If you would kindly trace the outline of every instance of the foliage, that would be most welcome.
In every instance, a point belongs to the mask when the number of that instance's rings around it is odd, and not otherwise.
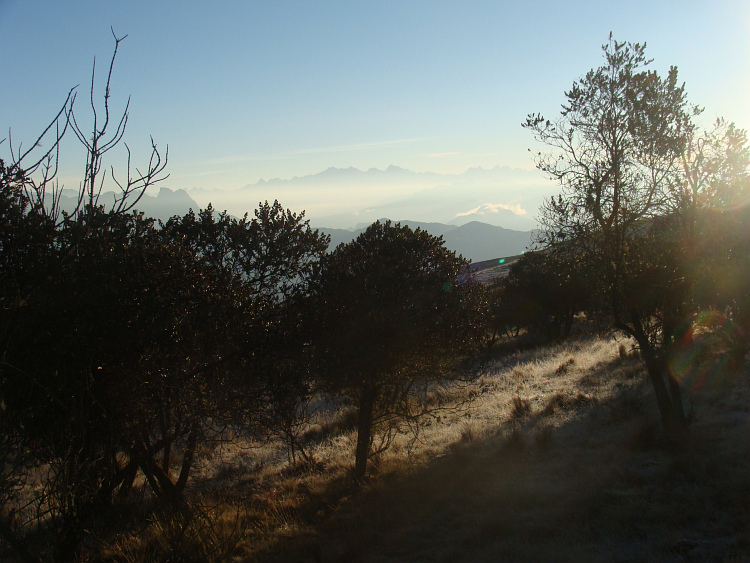
[[[561,244],[544,250],[527,252],[511,265],[507,277],[499,279],[497,283],[500,294],[499,310],[497,314],[497,322],[507,327],[525,327],[529,332],[542,334],[550,340],[566,338],[570,333],[575,315],[585,309],[591,301],[591,288],[585,268],[585,262],[569,244]]]
[[[664,267],[673,235],[663,218],[670,210],[670,189],[680,171],[681,158],[694,131],[690,116],[697,112],[688,105],[684,87],[677,84],[677,70],[673,66],[665,79],[646,69],[650,62],[645,55],[645,45],[617,42],[610,37],[609,43],[603,47],[605,64],[574,83],[566,98],[560,118],[553,122],[531,114],[524,125],[540,140],[554,149],[552,153],[538,155],[537,166],[561,185],[562,193],[546,202],[542,210],[543,234],[539,241],[552,246],[564,242],[571,244],[591,261],[615,327],[633,336],[639,344],[654,387],[665,427],[680,427],[686,423],[679,383],[668,373],[664,355],[679,317],[684,314],[685,286],[673,268]]]
[[[247,214],[241,219],[232,218],[225,212],[215,216],[212,207],[171,219],[163,226],[163,236],[178,240],[202,262],[216,269],[224,278],[236,280],[241,285],[244,296],[242,326],[226,334],[237,350],[236,361],[243,364],[244,375],[235,382],[235,391],[241,390],[242,402],[236,406],[238,422],[255,431],[273,431],[285,435],[294,457],[297,448],[305,456],[297,439],[298,430],[305,419],[305,407],[313,391],[313,379],[309,343],[311,330],[310,293],[317,266],[329,245],[329,238],[311,229],[303,213],[297,214],[285,209],[276,200],[272,206],[267,201],[256,209],[252,220]]]
[[[52,523],[59,522],[60,557],[78,544],[83,528],[117,493],[126,496],[138,469],[144,473],[156,494],[172,502],[185,487],[196,444],[209,428],[221,421],[228,371],[220,369],[229,348],[223,333],[236,316],[236,289],[218,284],[219,280],[177,246],[161,243],[152,221],[135,214],[105,213],[99,210],[66,222],[58,232],[55,268],[26,303],[23,315],[18,318],[6,354],[7,371],[3,381],[3,400],[23,429],[24,443],[38,463],[49,464],[53,478],[45,484],[44,501]],[[182,452],[178,474],[172,477],[172,463],[178,450]]]
[[[131,175],[130,158],[122,181],[113,176],[122,193],[109,212],[97,205],[104,181],[103,156],[122,141],[127,119],[127,108],[111,138],[107,137],[110,122],[109,83],[120,38],[115,37],[115,48],[105,89],[103,119],[97,119],[92,76],[91,101],[94,120],[92,137],[83,134],[73,111],[74,95],[70,94],[59,113],[32,147],[24,153],[10,145],[11,165],[0,164],[0,278],[2,282],[0,390],[1,455],[12,471],[2,473],[0,532],[22,558],[32,560],[34,550],[43,549],[60,559],[71,559],[84,535],[131,488],[138,470],[144,474],[156,495],[173,503],[184,489],[198,441],[220,424],[226,409],[226,377],[233,372],[219,369],[227,356],[226,330],[231,330],[239,304],[236,282],[214,276],[216,270],[197,262],[191,253],[159,235],[152,220],[129,212],[145,189],[161,180],[165,163],[152,141],[152,155],[144,174]],[[59,144],[65,132],[72,129],[87,151],[86,173],[75,212],[60,217],[58,204],[61,187],[55,181]],[[33,492],[26,486],[23,500],[14,493],[40,471],[47,472]],[[25,536],[38,525],[48,533],[33,549]],[[34,159],[34,150],[53,131],[52,147]],[[172,464],[179,451],[177,475]]]
[[[116,182],[122,192],[109,217],[96,204],[104,182],[104,155],[122,141],[127,119],[126,108],[114,134],[108,139],[110,121],[109,86],[117,49],[123,38],[114,37],[116,42],[104,93],[104,119],[98,120],[92,73],[91,103],[94,119],[91,137],[82,132],[74,112],[75,89],[70,91],[60,111],[26,152],[9,139],[10,163],[0,162],[0,208],[1,220],[0,279],[2,283],[0,386],[3,461],[10,461],[9,479],[3,479],[0,532],[22,558],[34,559],[31,548],[22,538],[28,518],[52,531],[50,551],[59,559],[71,558],[94,506],[122,482],[117,455],[121,452],[123,437],[112,430],[121,421],[106,409],[110,406],[102,393],[99,361],[109,358],[100,345],[104,333],[112,339],[107,348],[116,349],[125,332],[107,332],[123,305],[122,301],[94,302],[111,290],[116,292],[129,275],[121,270],[113,276],[110,259],[121,260],[121,241],[110,235],[119,229],[103,224],[131,208],[146,188],[162,180],[166,157],[162,159],[152,140],[152,155],[144,174],[132,176],[129,157],[126,178]],[[66,132],[73,130],[87,153],[86,173],[79,192],[78,205],[70,216],[60,215],[59,201],[62,188],[56,180],[60,144]],[[12,493],[40,463],[49,470],[39,493],[18,515]]]
[[[672,66],[665,80],[646,68],[645,45],[615,42],[612,38],[603,49],[607,63],[573,84],[559,119],[553,122],[531,114],[525,124],[539,140],[553,148],[553,153],[538,155],[537,166],[561,184],[562,194],[547,201],[542,210],[543,234],[539,241],[551,249],[569,244],[588,264],[615,327],[635,338],[654,388],[664,427],[680,429],[689,421],[685,412],[678,359],[687,355],[692,345],[693,327],[701,310],[713,309],[715,315],[726,314],[735,330],[730,338],[737,364],[747,352],[747,293],[743,275],[748,274],[748,248],[747,213],[749,151],[745,132],[720,119],[712,131],[700,132],[691,119],[701,111],[687,104],[684,85],[677,84],[677,70]]]
[[[607,310],[616,327],[637,339],[666,426],[677,429],[686,423],[679,377],[681,347],[688,345],[700,308],[715,314],[700,327],[728,326],[725,344],[742,361],[750,343],[750,254],[749,151],[745,132],[720,120],[712,131],[698,132],[674,68],[664,80],[649,70],[644,46],[610,41],[604,48],[606,64],[574,83],[556,123],[533,114],[525,125],[555,152],[538,156],[538,166],[561,184],[562,193],[543,207],[542,249],[522,256],[501,283],[487,291],[466,276],[467,262],[444,247],[442,239],[396,224],[375,222],[357,239],[326,254],[329,238],[312,229],[304,215],[267,202],[239,219],[209,207],[159,224],[133,210],[144,190],[162,180],[166,162],[154,143],[145,174],[127,164],[124,176],[108,176],[121,190],[112,208],[98,203],[106,178],[104,156],[122,140],[128,117],[127,105],[119,120],[110,120],[109,84],[120,39],[117,35],[102,106],[94,105],[94,77],[91,88],[92,134],[84,134],[73,111],[74,91],[39,139],[52,136],[51,149],[12,150],[10,165],[0,159],[0,464],[0,535],[23,560],[78,558],[85,541],[109,536],[130,510],[163,515],[162,550],[174,550],[186,533],[203,533],[210,543],[181,557],[225,557],[236,540],[234,524],[216,526],[209,512],[193,511],[185,495],[197,455],[239,429],[246,439],[284,439],[294,468],[319,467],[301,434],[310,427],[311,403],[328,401],[358,416],[354,475],[359,483],[366,475],[369,458],[387,448],[396,432],[409,425],[415,436],[424,415],[455,407],[448,389],[467,372],[463,355],[520,326],[560,339],[568,335],[574,314],[583,309]],[[60,186],[55,180],[59,142],[70,129],[88,152],[77,208],[70,214],[59,213]],[[516,423],[536,421],[531,401],[520,400],[514,383]],[[567,378],[580,365],[570,357],[544,380]],[[489,390],[486,380],[462,396],[466,400]],[[555,416],[568,405],[558,401],[539,416]],[[144,507],[145,495],[131,494],[139,487],[157,502]]]
[[[319,295],[322,326],[318,346],[327,389],[334,394],[348,396],[358,405],[359,413],[355,474],[357,480],[364,477],[373,439],[374,426],[390,418],[415,414],[414,397],[425,390],[426,382],[438,380],[448,375],[447,364],[465,342],[464,319],[460,312],[466,288],[455,283],[466,262],[444,247],[441,238],[388,221],[384,223],[376,222],[351,243],[341,245],[323,261]]]
[[[84,532],[127,496],[139,471],[158,499],[177,504],[186,486],[197,448],[220,435],[229,424],[281,432],[295,445],[301,408],[312,392],[309,346],[309,285],[314,265],[329,241],[311,230],[301,217],[273,205],[260,207],[253,221],[231,219],[222,213],[217,229],[211,209],[183,219],[175,218],[162,230],[140,214],[88,209],[51,230],[41,250],[50,255],[44,275],[33,277],[33,292],[27,290],[21,308],[3,305],[5,342],[2,381],[4,456],[20,451],[30,452],[20,471],[42,463],[51,470],[35,505],[54,534],[57,557],[69,557],[83,539]],[[215,240],[222,240],[242,258],[217,254]],[[29,213],[31,208],[9,205],[8,221]],[[5,506],[16,486],[15,475],[5,483]],[[18,237],[22,231],[12,226],[6,231]],[[243,265],[235,270],[224,267],[231,262]],[[15,541],[19,537],[9,529],[6,535]],[[3,244],[8,256],[15,246]]]
[[[719,118],[711,130],[695,134],[688,145],[683,158],[683,172],[672,189],[673,204],[680,221],[681,243],[675,250],[684,276],[690,280],[696,305],[703,309],[712,309],[725,315],[731,330],[725,335],[734,351],[734,363],[739,365],[750,347],[750,295],[746,281],[750,272],[750,168],[750,151],[746,132]]]

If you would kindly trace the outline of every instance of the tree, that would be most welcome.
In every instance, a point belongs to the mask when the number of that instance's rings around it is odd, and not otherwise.
[[[421,231],[387,221],[374,223],[351,243],[339,245],[323,262],[318,295],[321,327],[317,343],[323,374],[323,388],[336,395],[348,398],[358,406],[357,440],[354,475],[357,480],[364,479],[377,425],[398,416],[410,416],[420,413],[415,400],[430,381],[437,381],[448,376],[457,352],[464,343],[464,332],[459,328],[464,319],[460,313],[464,288],[455,283],[467,262],[444,247],[442,239]]]
[[[500,288],[497,321],[499,325],[521,325],[531,332],[540,332],[550,340],[566,338],[570,333],[575,315],[585,309],[591,297],[591,289],[587,278],[583,259],[570,245],[561,244],[544,250],[527,252],[511,265],[507,276],[496,281]]]
[[[561,185],[562,193],[546,202],[541,211],[542,231],[540,243],[550,246],[565,242],[579,248],[582,254],[591,258],[615,327],[636,339],[653,386],[664,426],[668,428],[682,428],[686,423],[679,381],[667,370],[666,353],[674,338],[674,330],[685,311],[686,288],[677,272],[664,266],[671,236],[661,220],[670,210],[669,189],[680,172],[681,159],[694,128],[690,119],[696,111],[687,104],[684,85],[677,85],[677,68],[672,67],[665,79],[647,68],[650,62],[645,55],[645,45],[616,42],[610,34],[609,42],[603,46],[605,65],[590,71],[572,85],[558,120],[550,121],[538,114],[530,114],[523,127],[532,131],[536,139],[553,148],[551,153],[537,155],[537,166]]]
[[[740,365],[750,346],[750,295],[747,282],[750,271],[750,206],[750,149],[745,131],[719,118],[711,130],[696,133],[691,137],[682,160],[683,172],[672,187],[673,208],[680,219],[681,245],[674,251],[679,258],[681,269],[693,288],[696,307],[704,310],[711,309],[725,317],[726,325],[731,328],[725,336],[732,351],[732,363]]]
[[[141,346],[152,341],[146,313],[163,314],[168,303],[162,299],[159,307],[144,309],[159,291],[150,282],[184,274],[206,278],[205,271],[196,272],[189,257],[157,242],[151,222],[129,212],[146,189],[162,180],[165,163],[152,139],[152,154],[143,174],[131,166],[129,149],[125,176],[110,176],[121,191],[107,213],[98,201],[105,182],[104,156],[122,142],[128,116],[127,106],[111,133],[110,81],[120,38],[114,35],[115,46],[107,77],[102,108],[95,106],[95,71],[91,82],[92,133],[85,135],[74,113],[75,89],[70,91],[60,111],[27,151],[14,146],[9,134],[10,164],[0,163],[0,271],[2,310],[0,321],[0,388],[3,449],[13,448],[13,474],[28,475],[40,462],[51,470],[31,505],[37,512],[31,518],[48,530],[56,558],[71,559],[86,527],[96,518],[99,504],[119,487],[125,488],[136,457],[132,439],[139,421],[137,391],[149,386],[136,384],[140,376],[151,383],[161,381],[152,368],[162,350]],[[59,200],[62,188],[56,180],[60,144],[67,131],[73,131],[88,153],[76,209],[71,214],[60,213]],[[22,539],[24,525],[15,527],[4,486],[0,532],[22,557],[32,560],[31,549]],[[192,298],[202,285],[181,285],[172,277],[166,286],[185,290],[177,297]],[[148,281],[146,271],[153,266],[160,271]],[[180,319],[159,326],[185,327]]]
[[[224,277],[237,280],[241,285],[244,298],[242,324],[230,335],[236,349],[235,360],[243,364],[243,374],[235,381],[233,392],[242,398],[237,406],[247,427],[263,432],[271,431],[281,434],[288,444],[293,459],[297,451],[305,455],[296,437],[305,417],[305,406],[313,390],[309,341],[315,328],[311,323],[311,294],[313,282],[318,273],[318,265],[328,247],[330,238],[312,229],[302,213],[293,213],[276,202],[259,204],[252,218],[247,214],[241,219],[232,218],[225,212],[215,215],[211,205],[197,214],[191,212],[182,217],[173,217],[162,227],[166,238],[178,240],[203,263],[217,269]]]
[[[63,188],[56,179],[59,165],[60,146],[67,132],[71,130],[85,150],[86,158],[84,173],[79,187],[76,207],[67,214],[73,217],[94,211],[99,207],[106,207],[100,200],[107,174],[106,155],[122,143],[126,148],[127,158],[124,171],[117,175],[114,166],[109,166],[109,175],[117,193],[107,209],[116,213],[126,213],[134,209],[146,190],[165,180],[169,176],[164,174],[168,161],[168,146],[163,156],[152,137],[151,142],[151,151],[146,168],[132,165],[130,148],[123,141],[129,117],[129,98],[119,118],[115,121],[110,102],[111,95],[110,86],[119,44],[128,36],[118,37],[111,28],[115,44],[109,66],[101,103],[97,106],[95,93],[96,79],[96,58],[93,65],[90,90],[91,130],[87,132],[80,124],[75,110],[76,86],[70,90],[60,110],[30,147],[24,151],[22,145],[14,146],[10,132],[7,138],[11,157],[7,169],[21,179],[24,192],[31,205],[48,218],[59,223],[61,217],[60,198]]]
[[[7,166],[0,158],[0,403],[0,461],[5,469],[0,476],[0,537],[4,538],[23,560],[35,560],[25,542],[16,534],[13,507],[17,506],[33,458],[26,447],[28,443],[21,412],[7,408],[4,391],[9,378],[8,371],[13,369],[7,354],[10,349],[20,321],[25,316],[29,296],[34,294],[49,270],[49,263],[53,255],[54,226],[39,203],[32,202],[25,189],[27,182],[24,172],[16,166]]]
[[[72,124],[72,129],[80,142],[86,150],[86,159],[84,175],[79,191],[79,202],[73,216],[82,211],[91,212],[100,206],[100,198],[105,180],[106,167],[103,171],[105,155],[121,143],[124,136],[129,116],[129,99],[117,123],[115,131],[111,133],[112,118],[110,104],[110,82],[119,45],[128,36],[118,37],[111,28],[115,44],[105,85],[102,108],[97,110],[94,97],[96,70],[96,59],[93,64],[90,103],[93,120],[90,135],[79,126],[72,103],[67,111],[67,121]],[[109,209],[115,213],[126,213],[134,209],[146,190],[167,178],[164,174],[168,160],[168,147],[163,158],[152,137],[150,158],[143,172],[139,168],[131,166],[131,152],[126,143],[127,159],[124,176],[118,178],[112,166],[110,176],[120,192]]]
[[[241,302],[237,284],[229,283],[176,244],[165,243],[151,221],[138,214],[105,213],[100,211],[66,221],[58,232],[58,246],[76,250],[56,255],[54,270],[27,299],[16,322],[4,360],[4,372],[0,390],[6,408],[4,414],[20,428],[22,451],[30,451],[29,461],[42,464],[51,470],[38,501],[49,506],[45,526],[54,531],[58,558],[69,557],[83,537],[84,529],[96,528],[98,519],[129,491],[140,470],[158,498],[171,503],[178,500],[187,483],[196,447],[213,436],[227,413],[227,390],[234,382],[228,361],[234,347],[225,334],[237,325]]]

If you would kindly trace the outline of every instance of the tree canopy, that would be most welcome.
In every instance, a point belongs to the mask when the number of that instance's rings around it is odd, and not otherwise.
[[[358,406],[359,415],[355,473],[358,478],[364,477],[373,437],[373,425],[395,413],[408,414],[411,410],[411,393],[419,390],[417,380],[435,380],[446,376],[445,363],[461,345],[462,335],[460,307],[465,288],[456,283],[467,262],[445,247],[441,238],[388,221],[375,223],[349,244],[342,244],[323,261],[319,295],[322,327],[319,344],[327,388],[352,398]]]
[[[709,137],[702,137],[692,119],[701,111],[688,103],[684,85],[678,83],[676,67],[671,67],[665,79],[647,68],[651,61],[645,55],[645,44],[621,43],[611,38],[603,47],[605,63],[575,82],[568,92],[559,117],[553,121],[532,113],[523,125],[553,150],[537,154],[537,167],[560,184],[561,194],[546,201],[541,211],[542,229],[538,241],[550,251],[563,247],[576,249],[577,255],[589,261],[601,298],[616,328],[636,338],[653,385],[665,427],[682,428],[687,422],[680,379],[669,366],[669,356],[679,336],[678,332],[694,315],[696,278],[689,250],[697,247],[695,204],[714,192],[732,191],[747,167],[741,156],[745,138],[729,127],[725,152],[710,150]]]

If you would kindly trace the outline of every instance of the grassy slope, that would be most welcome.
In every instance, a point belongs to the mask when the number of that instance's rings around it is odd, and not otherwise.
[[[616,342],[595,339],[515,357],[490,366],[484,375],[473,411],[456,420],[446,420],[425,432],[423,448],[399,463],[392,454],[381,475],[355,501],[340,505],[334,515],[317,526],[307,526],[286,538],[277,538],[259,560],[296,561],[661,561],[750,560],[750,458],[748,424],[750,390],[745,376],[708,387],[693,395],[695,419],[689,436],[677,445],[659,434],[654,402],[637,359],[619,357]]]
[[[316,461],[314,470],[291,466],[281,444],[249,444],[237,439],[214,451],[204,451],[193,491],[193,503],[200,499],[201,513],[189,512],[185,520],[152,516],[147,528],[109,540],[102,556],[119,560],[348,561],[750,561],[750,383],[746,373],[719,378],[709,362],[702,389],[692,394],[695,417],[689,436],[680,443],[669,442],[660,434],[655,402],[637,358],[619,352],[619,343],[607,338],[586,338],[561,345],[519,353],[487,363],[475,386],[462,391],[474,398],[469,409],[445,412],[422,428],[416,441],[409,435],[398,436],[390,450],[373,460],[370,481],[358,492],[349,479],[355,436],[340,414],[322,413],[308,449]]]

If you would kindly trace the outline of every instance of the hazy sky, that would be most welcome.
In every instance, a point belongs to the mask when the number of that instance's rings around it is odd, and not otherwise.
[[[129,37],[121,44],[112,82],[112,107],[120,110],[131,95],[130,120],[126,137],[138,162],[152,137],[161,146],[170,145],[169,187],[232,189],[265,178],[303,176],[331,167],[384,168],[391,164],[414,170],[458,173],[475,166],[534,167],[527,151],[534,141],[519,125],[531,111],[555,116],[571,83],[601,61],[601,48],[611,29],[618,40],[648,42],[647,52],[662,73],[675,64],[693,102],[705,106],[708,122],[720,115],[750,128],[750,4],[747,0],[545,1],[297,1],[216,2],[164,1],[76,1],[0,0],[0,139],[12,128],[14,143],[32,141],[59,108],[69,89],[78,84],[77,114],[86,116],[93,57],[102,80],[114,45],[110,30]],[[76,188],[83,164],[72,149],[66,149],[62,179]],[[0,146],[0,155],[7,155],[7,142]]]

